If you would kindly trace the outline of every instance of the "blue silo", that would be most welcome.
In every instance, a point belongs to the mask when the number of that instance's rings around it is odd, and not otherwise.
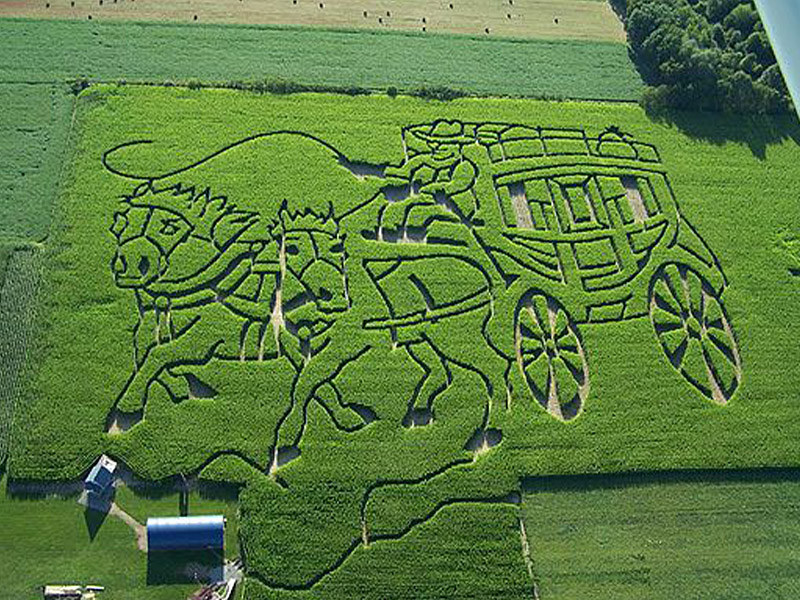
[[[207,549],[224,550],[224,540],[225,518],[221,515],[171,517],[163,518],[148,518],[146,526],[148,543],[148,551],[181,550],[200,550]]]

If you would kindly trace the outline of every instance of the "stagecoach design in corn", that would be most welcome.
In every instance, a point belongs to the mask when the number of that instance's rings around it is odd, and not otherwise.
[[[385,460],[360,462],[350,493],[360,496],[360,502],[336,503],[347,526],[326,529],[325,552],[307,541],[307,519],[280,519],[283,535],[257,538],[260,545],[286,560],[264,575],[278,586],[303,587],[334,570],[363,540],[400,537],[439,510],[425,502],[497,499],[519,484],[513,477],[500,484],[492,462],[478,457],[503,441],[513,403],[520,403],[523,420],[548,414],[565,421],[579,417],[589,396],[592,355],[582,333],[587,326],[646,318],[669,364],[705,399],[725,405],[742,381],[741,363],[735,337],[721,298],[728,283],[716,257],[679,210],[656,148],[613,127],[593,137],[583,130],[441,120],[402,128],[403,156],[385,165],[354,163],[328,143],[302,132],[267,132],[243,139],[187,166],[165,173],[129,173],[114,167],[114,153],[142,144],[136,141],[109,150],[103,160],[107,170],[136,182],[118,205],[110,232],[117,244],[110,266],[117,286],[129,290],[136,302],[133,348],[134,367],[109,416],[109,431],[116,434],[117,413],[130,413],[147,422],[149,393],[202,407],[218,392],[199,378],[237,361],[281,376],[280,389],[264,390],[271,405],[264,463],[257,465],[272,482],[261,491],[301,514],[322,514],[331,497],[321,491],[313,459],[282,468],[309,448],[301,443],[313,413],[347,443],[336,452],[374,450],[377,432],[395,441],[390,457],[403,468],[387,480]],[[404,366],[391,377],[409,377],[401,393],[395,379],[387,378],[386,389],[353,392],[345,374],[375,368],[375,363]],[[414,496],[414,502],[382,524],[381,481]],[[442,494],[416,491],[423,480]],[[235,443],[218,458],[239,456]]]
[[[741,380],[741,364],[737,345],[721,297],[727,282],[716,256],[680,212],[657,149],[613,127],[592,138],[582,129],[530,127],[516,124],[440,122],[406,127],[403,132],[406,161],[399,169],[387,168],[386,175],[409,177],[408,187],[397,204],[406,204],[400,226],[381,224],[371,237],[385,242],[437,244],[478,260],[484,273],[500,275],[493,285],[494,310],[513,312],[513,356],[526,387],[543,407],[558,418],[569,419],[579,415],[589,391],[589,369],[580,331],[582,325],[648,317],[668,362],[703,396],[721,405],[729,401]],[[451,224],[433,220],[413,222],[414,199],[427,195],[438,205],[456,215]],[[442,233],[467,227],[472,236]],[[502,350],[503,332],[490,339]],[[431,321],[444,316],[428,311]],[[443,312],[457,312],[457,307],[450,305]],[[476,302],[477,295],[466,298],[465,303]]]
[[[521,396],[531,397],[551,415],[566,421],[580,415],[590,391],[589,350],[580,331],[587,325],[647,317],[668,361],[702,396],[721,405],[729,401],[743,377],[737,344],[721,298],[727,282],[716,256],[680,211],[656,148],[612,127],[593,137],[581,129],[440,120],[402,128],[404,156],[396,165],[354,164],[326,142],[299,132],[258,133],[193,164],[162,176],[129,176],[140,181],[111,228],[120,245],[111,265],[118,286],[135,289],[141,322],[151,313],[156,335],[141,335],[149,346],[134,349],[138,364],[116,404],[124,411],[141,409],[151,380],[158,378],[178,402],[188,394],[174,392],[175,374],[212,359],[264,361],[286,355],[296,369],[292,403],[278,429],[276,447],[297,445],[303,432],[308,402],[322,401],[340,425],[355,432],[370,409],[322,399],[338,397],[336,374],[368,348],[383,347],[405,351],[427,373],[404,421],[407,426],[429,423],[435,400],[449,381],[448,362],[480,372],[490,402],[476,435],[481,443],[501,439],[493,424],[499,409]],[[248,181],[217,182],[217,168],[229,173],[244,159],[264,166],[268,198],[228,197],[231,189],[248,190]],[[298,172],[270,173],[270,164],[294,154]],[[229,314],[233,321],[206,318],[213,311]],[[317,192],[314,175],[329,196]]]

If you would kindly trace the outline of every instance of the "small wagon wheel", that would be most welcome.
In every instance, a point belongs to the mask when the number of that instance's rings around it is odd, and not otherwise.
[[[515,321],[515,341],[517,362],[527,386],[537,402],[551,414],[560,420],[569,420],[577,416],[581,411],[589,390],[589,372],[585,354],[576,327],[563,307],[556,299],[539,292],[534,292],[523,297],[518,306]]]
[[[738,347],[721,299],[705,278],[688,266],[671,264],[664,267],[654,276],[650,289],[650,316],[657,336],[668,359],[687,381],[708,398],[719,404],[726,404],[741,382],[742,372]]]

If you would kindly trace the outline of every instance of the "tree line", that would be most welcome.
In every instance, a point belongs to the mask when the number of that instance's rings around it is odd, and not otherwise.
[[[751,0],[626,0],[611,1],[625,19],[630,53],[648,87],[642,96],[642,104],[649,110],[671,108],[750,113],[782,113],[791,110],[791,100],[759,15]]]

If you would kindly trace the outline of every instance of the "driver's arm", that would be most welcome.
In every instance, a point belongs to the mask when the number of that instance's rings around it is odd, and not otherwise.
[[[423,153],[424,154],[419,154],[406,161],[401,166],[387,166],[384,171],[385,175],[388,177],[397,177],[405,180],[409,180],[414,171],[423,166],[428,166],[430,163],[430,155]]]
[[[475,181],[477,172],[473,164],[467,160],[462,160],[453,170],[451,179],[444,181],[439,181],[428,184],[422,187],[421,191],[427,193],[443,192],[445,195],[450,196],[463,192],[471,188]]]

